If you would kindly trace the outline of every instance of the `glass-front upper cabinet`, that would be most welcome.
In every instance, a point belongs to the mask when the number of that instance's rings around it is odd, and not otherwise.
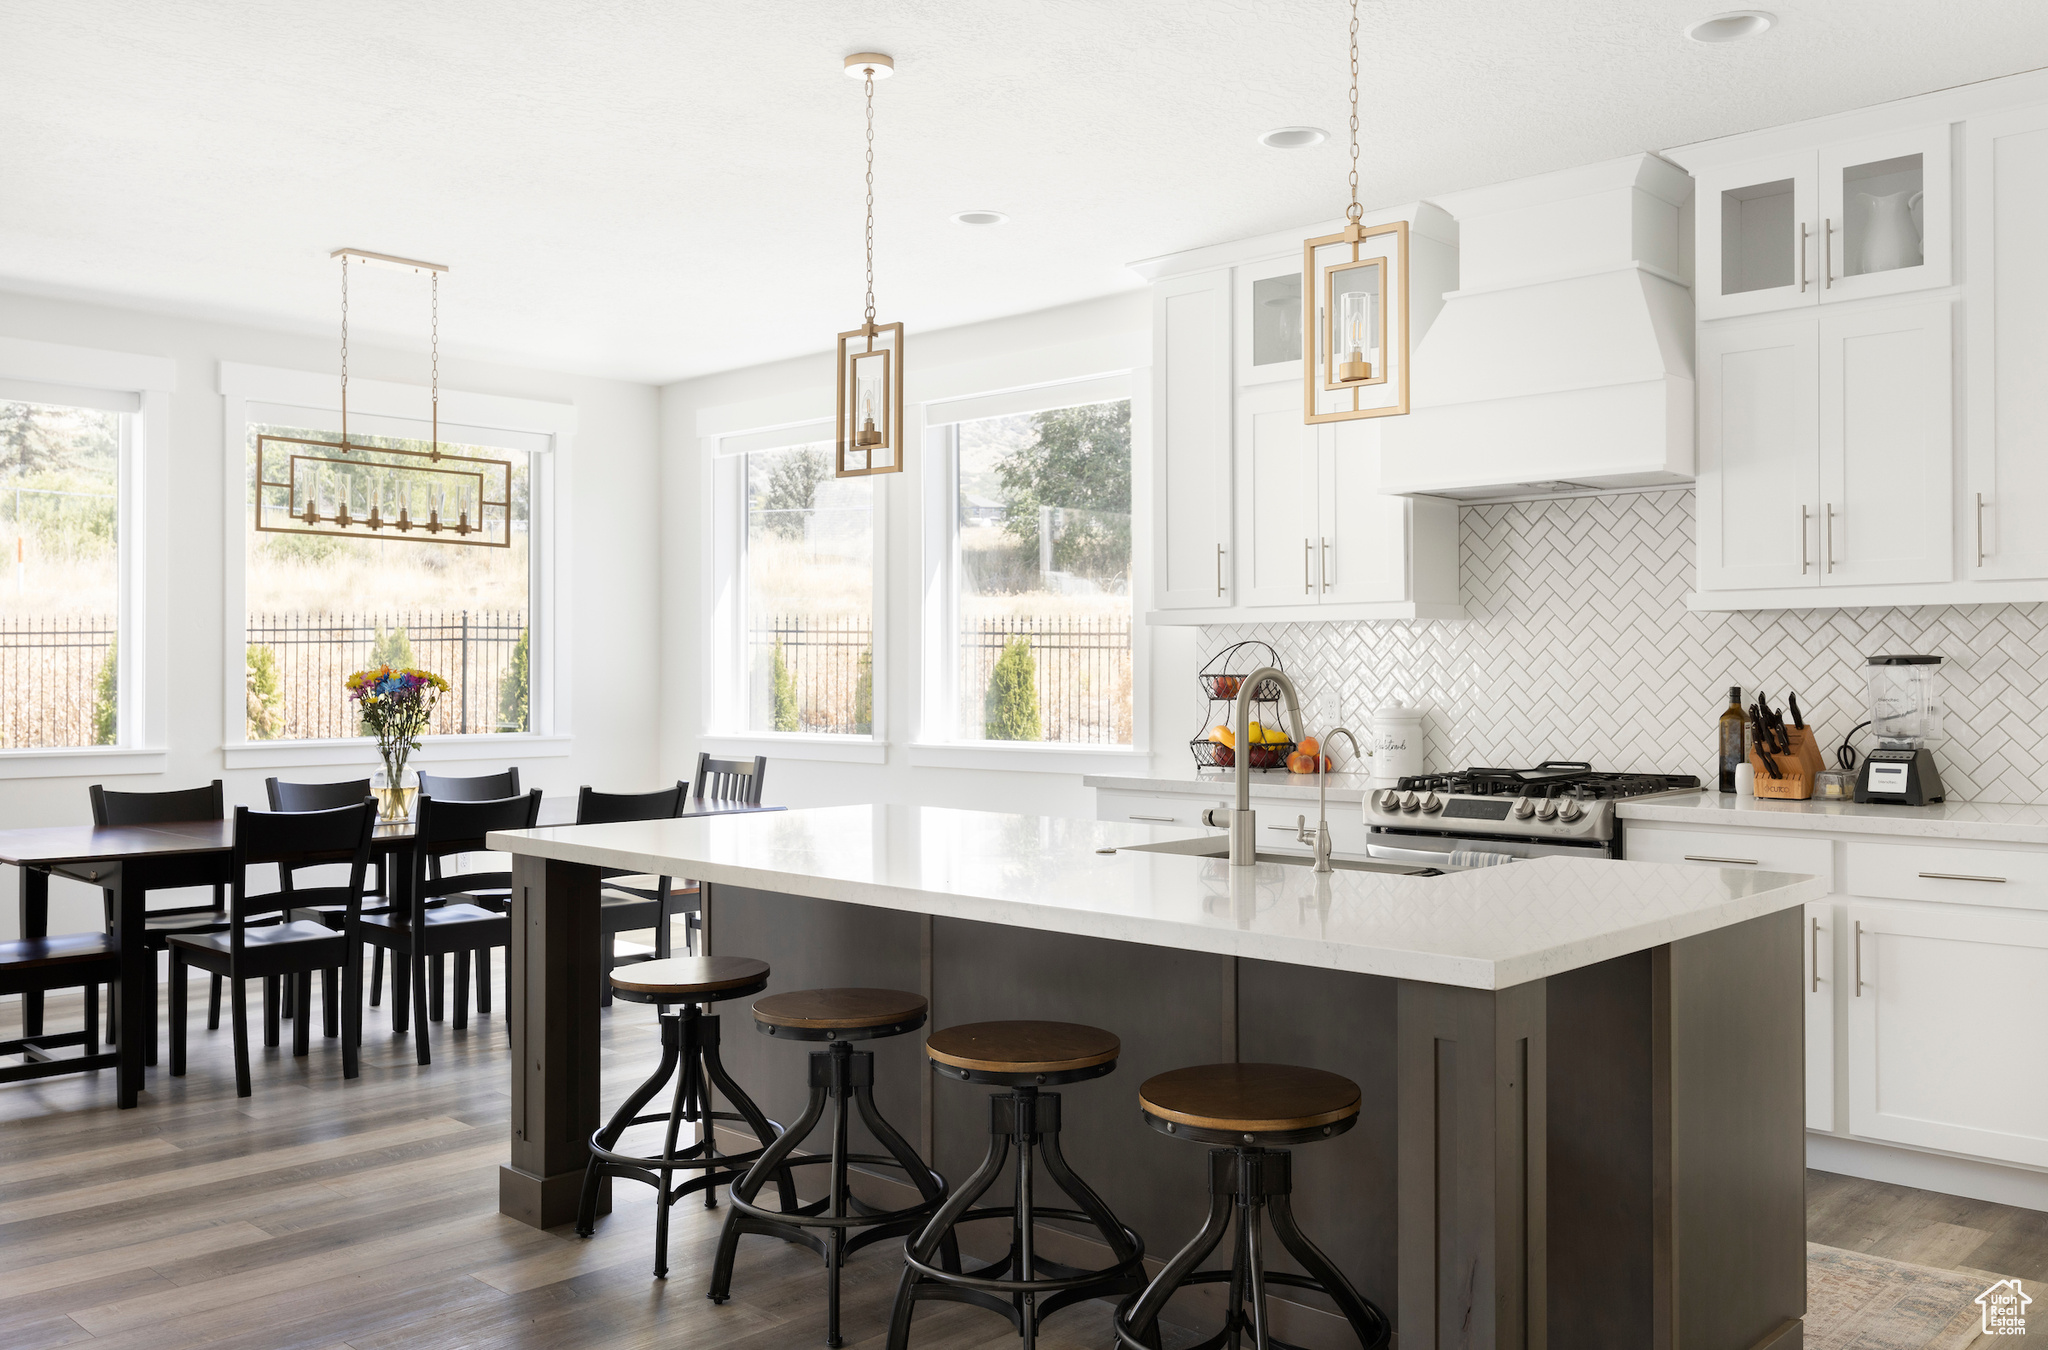
[[[1235,341],[1235,365],[1240,386],[1285,381],[1298,384],[1302,377],[1302,266],[1299,251],[1262,262],[1237,266],[1235,307],[1237,318]]]
[[[1701,169],[1695,186],[1697,255],[1695,297],[1698,316],[1706,320],[1949,285],[1951,276],[1951,181],[1948,125],[1907,129],[1868,140]]]

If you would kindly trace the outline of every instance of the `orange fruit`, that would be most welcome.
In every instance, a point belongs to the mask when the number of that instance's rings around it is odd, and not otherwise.
[[[1303,754],[1314,755],[1320,753],[1320,743],[1314,736],[1308,736],[1301,741],[1298,748]]]

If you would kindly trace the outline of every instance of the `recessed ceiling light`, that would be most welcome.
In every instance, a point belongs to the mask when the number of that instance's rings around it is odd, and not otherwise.
[[[1306,126],[1290,126],[1272,129],[1259,136],[1260,143],[1268,148],[1283,149],[1300,149],[1318,145],[1327,139],[1328,133],[1321,128]]]
[[[1006,213],[985,209],[973,209],[955,213],[950,217],[955,223],[971,226],[991,226],[1005,224],[1009,218]]]
[[[1776,15],[1753,9],[1720,13],[1692,23],[1685,30],[1685,36],[1696,42],[1712,44],[1732,42],[1759,35],[1775,25]]]

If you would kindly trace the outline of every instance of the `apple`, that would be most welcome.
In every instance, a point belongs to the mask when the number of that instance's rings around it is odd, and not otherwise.
[[[1278,751],[1266,746],[1255,746],[1250,750],[1248,762],[1250,767],[1256,769],[1272,769],[1280,764],[1281,757]]]
[[[1240,691],[1241,683],[1239,677],[1232,675],[1223,675],[1216,678],[1216,697],[1226,699],[1234,699]]]
[[[1229,768],[1234,766],[1234,752],[1232,748],[1218,743],[1212,751],[1211,760],[1212,764],[1218,767]]]

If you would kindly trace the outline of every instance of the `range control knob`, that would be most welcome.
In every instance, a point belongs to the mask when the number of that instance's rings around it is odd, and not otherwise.
[[[1552,798],[1544,798],[1537,807],[1536,816],[1538,820],[1547,821],[1556,819],[1559,809],[1557,801]]]
[[[1570,798],[1565,800],[1559,808],[1558,817],[1560,821],[1567,823],[1576,821],[1583,817],[1585,813],[1582,803],[1576,798]]]
[[[1399,812],[1401,801],[1401,792],[1397,789],[1388,788],[1377,794],[1378,806],[1381,811],[1391,814]]]
[[[1536,805],[1528,796],[1521,796],[1516,799],[1512,809],[1512,814],[1515,819],[1522,820],[1530,819],[1536,813]]]
[[[1405,812],[1413,812],[1418,810],[1419,804],[1419,798],[1417,793],[1411,790],[1401,795],[1401,809]]]
[[[1425,813],[1434,813],[1443,810],[1445,803],[1436,793],[1430,792],[1424,796],[1419,809]]]

